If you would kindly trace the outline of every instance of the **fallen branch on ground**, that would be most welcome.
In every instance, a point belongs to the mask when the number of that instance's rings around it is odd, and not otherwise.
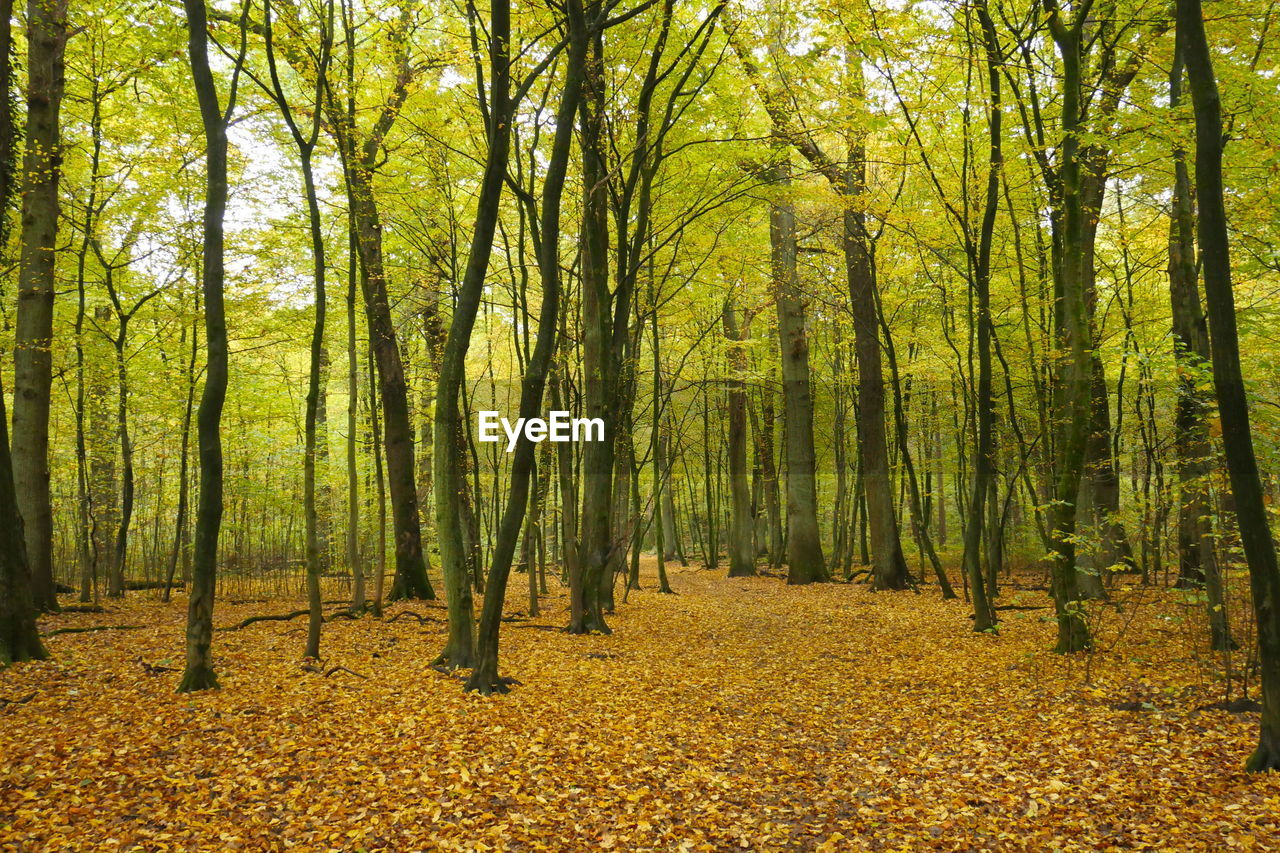
[[[420,624],[428,621],[440,623],[446,621],[437,617],[425,616],[414,611],[407,610],[399,612],[393,616],[385,620],[388,624],[396,621],[402,617],[414,617]]]
[[[229,631],[240,630],[253,624],[258,622],[271,621],[290,621],[301,616],[309,614],[309,609],[300,609],[287,614],[261,615],[248,617],[236,625],[219,629]]]
[[[46,632],[42,636],[49,637],[61,634],[88,633],[102,631],[123,630],[140,630],[143,626],[138,625],[113,625],[109,626],[65,627]]]
[[[143,669],[146,674],[152,676],[166,673],[177,672],[177,669],[161,665],[154,665],[146,662],[139,655],[135,660]]]

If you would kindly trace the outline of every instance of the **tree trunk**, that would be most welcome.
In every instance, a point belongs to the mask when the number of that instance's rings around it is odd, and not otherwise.
[[[119,522],[115,538],[109,596],[123,597],[129,534],[133,512],[135,491],[133,446],[129,430],[128,413],[129,388],[126,353],[128,316],[120,315],[118,336],[115,341],[118,399],[117,403],[116,424],[121,456],[121,490]]]
[[[1079,151],[1081,84],[1081,47],[1083,19],[1065,24],[1055,4],[1049,18],[1051,32],[1063,60],[1063,77],[1061,174],[1063,209],[1061,262],[1056,277],[1054,322],[1060,354],[1055,364],[1054,408],[1056,417],[1055,502],[1051,512],[1051,534],[1053,589],[1058,625],[1058,653],[1080,652],[1091,644],[1083,610],[1076,566],[1077,501],[1083,472],[1091,409],[1090,354],[1091,343],[1086,298],[1085,246]]]
[[[784,558],[780,491],[776,460],[775,439],[775,413],[772,372],[761,387],[761,408],[758,429],[753,429],[753,433],[758,436],[762,481],[768,529],[767,545],[770,569],[776,569],[781,566]]]
[[[53,317],[61,164],[60,109],[65,87],[64,58],[67,35],[67,0],[29,0],[27,11],[28,68],[26,145],[23,166],[21,241],[15,335],[12,461],[19,508],[25,523],[26,548],[33,599],[40,610],[58,610],[52,564],[52,514],[50,492],[49,427],[52,375]]]
[[[747,425],[745,384],[741,377],[746,373],[746,358],[740,343],[745,337],[739,331],[733,299],[727,298],[722,309],[722,320],[725,337],[730,343],[728,358],[728,446],[731,505],[732,509],[728,545],[730,578],[756,575],[754,556],[750,490],[748,483],[746,446],[747,442],[746,429]]]
[[[612,581],[607,572],[611,556],[613,473],[617,423],[614,417],[616,370],[614,363],[613,295],[609,286],[609,259],[608,190],[604,132],[605,82],[602,34],[594,33],[587,57],[579,124],[583,165],[582,261],[582,291],[581,298],[585,417],[605,420],[605,440],[586,443],[583,450],[582,475],[581,548],[578,556],[582,563],[581,602],[573,608],[569,633],[611,632],[604,619],[605,585]]]
[[[542,239],[538,261],[543,284],[537,339],[522,380],[519,417],[535,417],[541,406],[545,382],[554,355],[560,296],[559,244],[561,202],[573,132],[573,115],[578,111],[587,43],[580,0],[570,0],[567,11],[570,45],[563,93],[542,199]],[[481,616],[476,665],[465,688],[483,693],[506,690],[508,681],[498,676],[498,647],[502,610],[512,559],[529,498],[529,485],[537,446],[523,433],[515,446],[508,499],[496,539]],[[508,0],[495,0],[492,7],[492,76],[491,108],[494,118],[488,167],[494,168],[496,187],[493,199],[495,217],[506,166],[506,148],[494,151],[503,124],[509,124],[514,105],[509,102],[509,62],[510,10]],[[481,249],[481,224],[479,213],[473,252]],[[500,153],[502,162],[494,163]]]
[[[414,473],[413,435],[410,422],[405,372],[390,307],[383,260],[380,215],[373,195],[372,178],[367,164],[362,163],[350,170],[351,200],[354,208],[364,273],[361,281],[370,335],[370,345],[376,361],[382,407],[383,442],[395,537],[396,570],[391,592],[391,599],[408,598],[435,599],[435,594],[427,577],[423,555]]]
[[[190,432],[193,413],[196,383],[196,364],[198,355],[199,339],[198,332],[200,299],[198,290],[194,300],[195,311],[191,331],[191,353],[186,373],[187,391],[183,417],[180,445],[178,495],[175,522],[174,543],[169,557],[162,600],[167,603],[170,599],[178,564],[188,551],[189,474],[189,456]]]
[[[47,654],[41,642],[36,621],[36,610],[26,556],[23,522],[18,505],[10,449],[4,391],[0,387],[0,668],[14,662],[46,658]],[[8,211],[13,194],[13,161],[15,157],[15,132],[8,100],[12,85],[12,0],[0,0],[0,95],[7,99],[0,106],[0,251],[3,251],[9,230]]]
[[[995,28],[986,1],[982,0],[976,8],[983,33],[989,82],[989,107],[988,122],[989,152],[986,194],[978,244],[972,257],[974,261],[973,280],[976,299],[978,372],[977,387],[977,442],[974,452],[974,471],[969,509],[965,524],[963,565],[969,581],[975,613],[974,630],[980,632],[992,630],[996,624],[995,614],[982,571],[981,544],[987,495],[993,480],[994,443],[993,439],[994,411],[992,384],[991,340],[993,332],[990,304],[990,255],[999,198],[1000,172],[1002,168],[1001,129],[1000,50]],[[972,249],[972,237],[966,239]]]
[[[1258,746],[1245,764],[1249,772],[1280,769],[1280,576],[1252,439],[1248,407],[1241,366],[1231,274],[1222,171],[1223,129],[1219,96],[1199,0],[1177,0],[1177,22],[1196,119],[1196,183],[1199,199],[1199,238],[1211,340],[1212,363],[1222,425],[1222,439],[1242,542],[1249,567],[1251,592],[1256,619],[1261,680],[1262,708]]]
[[[1233,647],[1215,547],[1209,484],[1214,461],[1209,437],[1209,423],[1213,399],[1203,388],[1203,378],[1212,371],[1208,331],[1201,301],[1195,255],[1193,199],[1185,151],[1179,146],[1174,149],[1175,180],[1170,227],[1168,271],[1177,375],[1174,443],[1180,496],[1178,507],[1178,587],[1205,587],[1212,648],[1222,651]],[[1171,111],[1182,105],[1182,41],[1185,35],[1179,30],[1169,84]]]
[[[223,294],[224,276],[224,245],[223,222],[227,199],[227,124],[236,93],[231,92],[227,112],[222,112],[208,58],[206,10],[202,0],[184,0],[188,27],[188,52],[205,135],[207,163],[202,257],[206,347],[205,384],[197,416],[200,469],[200,488],[195,535],[192,585],[190,590],[186,636],[186,666],[177,692],[184,693],[218,687],[210,652],[218,551],[218,539],[223,513],[223,460],[220,427],[227,386],[228,346]]]
[[[447,644],[435,664],[453,669],[476,665],[471,587],[468,580],[462,520],[454,504],[463,487],[461,450],[456,439],[459,415],[459,396],[465,373],[465,358],[481,299],[497,224],[511,138],[510,117],[515,107],[510,98],[510,3],[502,0],[493,3],[489,53],[492,66],[488,150],[468,260],[445,343],[438,379],[434,425],[434,483],[437,532],[448,607],[449,631]],[[488,599],[496,594],[494,622],[500,618],[506,578],[528,502],[528,476],[533,463],[533,445],[523,440],[518,471],[513,468],[510,496],[492,565],[500,574],[486,598],[485,611],[492,609]],[[490,662],[483,660],[468,686],[488,692],[497,680],[497,635],[494,629]],[[537,400],[528,400],[534,390],[527,376],[522,388],[521,415],[527,417],[536,413],[523,411],[526,404],[540,405],[543,377],[536,377]],[[549,363],[554,324],[544,343],[540,334],[539,347],[547,350],[543,360]]]
[[[813,428],[813,408],[808,357],[809,349],[806,326],[806,304],[796,265],[796,221],[793,205],[782,195],[789,191],[791,169],[782,150],[772,170],[772,181],[776,188],[770,211],[773,283],[776,300],[786,422],[787,501],[788,533],[786,551],[789,584],[804,584],[829,580],[818,529]]]
[[[31,593],[29,573],[26,565],[23,521],[18,509],[14,487],[3,393],[0,389],[0,669],[16,662],[45,659],[48,655],[42,644],[36,621],[36,610]],[[6,58],[0,52],[0,61]]]

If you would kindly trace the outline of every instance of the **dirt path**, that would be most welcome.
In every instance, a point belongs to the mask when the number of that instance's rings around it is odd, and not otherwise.
[[[1280,778],[1245,778],[1238,770],[1256,729],[1256,714],[1191,713],[1213,697],[1198,685],[1192,641],[1171,628],[1164,599],[1143,604],[1114,651],[1098,656],[1086,687],[1083,662],[1050,656],[1051,629],[1034,610],[1011,616],[997,638],[967,631],[964,604],[937,602],[934,592],[874,595],[862,586],[787,587],[776,578],[729,580],[720,573],[681,569],[673,574],[676,597],[642,590],[612,617],[613,636],[573,637],[562,634],[564,595],[544,599],[545,619],[504,625],[504,671],[523,682],[511,695],[486,699],[462,693],[460,681],[429,669],[444,632],[439,621],[336,621],[325,626],[326,669],[339,664],[369,678],[308,673],[299,664],[302,621],[261,623],[214,637],[223,691],[193,698],[173,695],[177,673],[149,674],[141,664],[180,666],[184,604],[132,600],[111,613],[52,616],[43,627],[124,623],[149,626],[137,631],[60,635],[48,640],[55,659],[0,673],[0,697],[33,699],[0,707],[0,848],[39,850],[176,849],[655,849],[1183,849],[1280,848]],[[217,624],[294,608],[292,601],[218,606]],[[401,608],[442,619],[440,608],[417,604]],[[1130,699],[1151,709],[1120,711],[1110,705]],[[509,610],[523,609],[519,576]]]

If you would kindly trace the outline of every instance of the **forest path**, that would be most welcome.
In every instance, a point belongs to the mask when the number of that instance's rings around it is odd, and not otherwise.
[[[53,660],[0,672],[0,697],[32,700],[0,707],[0,848],[40,850],[177,849],[566,849],[1120,849],[1144,845],[1191,850],[1280,846],[1280,777],[1245,778],[1238,770],[1256,729],[1256,716],[1193,711],[1214,697],[1198,685],[1190,634],[1169,621],[1181,612],[1166,593],[1144,593],[1132,624],[1100,610],[1104,638],[1124,627],[1120,644],[1092,661],[1093,685],[1084,684],[1084,661],[1050,655],[1052,628],[1036,610],[1012,614],[997,637],[969,632],[964,603],[937,601],[936,592],[875,594],[863,585],[787,586],[778,578],[727,579],[722,572],[670,568],[675,597],[655,593],[654,560],[645,559],[643,589],[611,617],[613,636],[563,635],[565,591],[542,598],[543,618],[503,625],[503,671],[523,682],[505,697],[463,695],[459,680],[428,668],[443,639],[440,603],[394,605],[389,614],[412,610],[428,619],[334,621],[325,625],[325,667],[346,666],[328,678],[300,667],[303,621],[262,623],[214,636],[222,691],[185,698],[173,694],[177,673],[149,674],[139,662],[177,667],[181,660],[184,601],[165,605],[136,595],[104,614],[69,614],[43,619],[43,626],[138,623],[142,630],[51,636]],[[299,606],[278,600],[217,605],[217,625]],[[508,613],[525,610],[524,576],[513,576]],[[1155,710],[1121,711],[1112,704],[1143,701]],[[1028,592],[1018,600],[1041,605],[1044,593]]]

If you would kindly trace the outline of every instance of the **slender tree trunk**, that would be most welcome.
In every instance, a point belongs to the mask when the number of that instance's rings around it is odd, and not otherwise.
[[[198,331],[200,308],[200,298],[198,290],[194,299],[194,311],[191,332],[191,352],[186,375],[187,391],[183,417],[180,445],[178,495],[175,522],[174,544],[169,556],[162,601],[169,602],[179,561],[188,550],[189,472],[189,455],[190,434],[196,387],[196,365],[199,347],[199,336]]]
[[[771,569],[776,569],[782,565],[784,554],[779,480],[776,462],[775,437],[775,413],[772,372],[761,387],[761,408],[758,428],[752,431],[759,436],[758,442],[760,455],[765,506],[767,516],[769,565]]]
[[[1195,256],[1193,199],[1185,151],[1179,146],[1174,149],[1175,180],[1170,228],[1168,273],[1172,313],[1175,358],[1178,368],[1174,439],[1179,493],[1178,516],[1178,587],[1186,588],[1204,586],[1213,649],[1224,650],[1233,647],[1215,547],[1209,481],[1214,466],[1208,428],[1213,400],[1202,388],[1204,375],[1212,370],[1209,338],[1204,311],[1201,302]],[[1183,74],[1182,44],[1185,34],[1179,30],[1169,82],[1170,110],[1181,107]]]
[[[218,553],[218,539],[223,513],[223,459],[220,426],[228,379],[227,370],[228,346],[223,294],[224,276],[224,246],[223,223],[227,199],[227,123],[234,103],[235,91],[232,87],[225,113],[221,109],[208,58],[206,9],[202,0],[184,0],[188,27],[188,52],[205,135],[206,149],[206,183],[202,264],[206,346],[205,384],[197,417],[200,469],[200,490],[195,534],[193,575],[189,598],[186,638],[186,667],[177,692],[184,693],[219,687],[211,659],[212,622]]]
[[[383,441],[395,536],[396,573],[390,597],[432,599],[436,597],[426,573],[414,471],[413,433],[409,412],[407,383],[388,293],[382,241],[382,222],[373,187],[374,173],[384,141],[402,107],[413,72],[407,47],[397,44],[399,66],[391,95],[368,134],[358,139],[353,101],[348,101],[345,112],[331,99],[326,106],[338,142],[361,262],[361,281],[372,352],[376,361],[379,392],[382,404]],[[354,24],[344,15],[349,55],[354,51]]]
[[[365,572],[360,553],[359,510],[360,499],[357,460],[357,431],[359,400],[359,367],[356,316],[356,302],[358,267],[358,250],[353,219],[349,215],[348,275],[346,302],[347,376],[348,401],[347,406],[346,462],[347,498],[346,529],[346,560],[353,577],[353,607],[359,613],[365,608]],[[382,601],[380,594],[375,601],[375,612],[380,614]]]
[[[121,493],[119,521],[114,543],[114,555],[109,586],[109,595],[117,597],[124,596],[125,574],[129,534],[133,512],[135,491],[133,446],[129,430],[128,415],[129,386],[125,348],[127,339],[127,316],[122,314],[119,318],[120,327],[115,342],[116,375],[118,394],[116,424],[121,456]]]
[[[888,326],[881,318],[882,330],[886,343],[885,352],[890,366],[890,380],[894,396],[894,418],[898,442],[901,452],[905,483],[908,493],[908,506],[915,535],[935,574],[944,600],[955,599],[956,595],[935,550],[927,528],[926,514],[922,504],[918,481],[908,442],[906,415],[904,411],[903,394],[896,359],[896,352]]]
[[[371,354],[368,368],[368,379],[369,389],[368,402],[371,426],[372,446],[376,487],[377,522],[376,533],[376,571],[374,583],[374,615],[380,617],[382,612],[387,563],[386,555],[387,527],[387,497],[386,478],[384,474],[383,457],[381,442],[380,413],[378,397],[374,390],[377,375]]]
[[[1211,340],[1213,372],[1223,430],[1222,439],[1243,547],[1249,565],[1251,593],[1256,618],[1262,702],[1259,743],[1245,765],[1249,772],[1280,769],[1280,575],[1253,444],[1246,393],[1242,373],[1232,284],[1222,170],[1223,129],[1220,100],[1199,0],[1177,0],[1177,22],[1196,120],[1196,183],[1199,200],[1199,238]]]
[[[584,444],[582,474],[581,546],[579,556],[582,563],[581,603],[572,608],[569,633],[611,632],[604,618],[606,594],[605,585],[611,583],[607,570],[611,560],[613,473],[617,425],[613,416],[616,372],[613,362],[614,345],[613,298],[609,285],[609,256],[608,191],[604,133],[605,81],[602,34],[594,33],[587,56],[579,123],[583,165],[582,266],[581,302],[585,416],[604,419],[605,439]]]
[[[993,439],[994,411],[992,384],[991,340],[993,332],[990,304],[990,254],[999,199],[1000,173],[1003,164],[1001,144],[1001,92],[1000,51],[997,34],[985,0],[977,5],[977,13],[983,33],[989,82],[989,101],[988,124],[989,150],[986,194],[977,250],[974,254],[974,285],[977,313],[977,352],[978,356],[977,409],[978,430],[971,495],[964,533],[964,569],[968,576],[975,612],[974,631],[989,631],[995,627],[996,619],[989,595],[993,593],[984,582],[981,561],[981,544],[987,495],[993,480],[994,443]],[[966,241],[973,246],[971,236]]]
[[[871,249],[859,200],[865,189],[866,156],[863,142],[857,141],[851,147],[843,189],[847,204],[843,217],[843,247],[854,332],[858,383],[859,449],[870,543],[873,585],[877,589],[906,589],[911,582],[901,546],[897,514],[895,510],[886,431],[885,382],[882,364],[875,274],[870,255]]]
[[[489,148],[479,197],[471,247],[444,349],[439,373],[434,418],[434,479],[436,526],[448,608],[448,639],[435,664],[453,669],[476,665],[471,584],[468,579],[462,520],[454,505],[464,486],[461,448],[456,438],[460,414],[459,396],[465,373],[465,359],[480,304],[499,214],[503,182],[506,175],[511,135],[510,119],[514,106],[510,97],[510,4],[504,0],[493,3],[489,51],[492,67],[489,122],[487,132]],[[495,553],[494,567],[503,571],[497,604],[499,619],[511,557],[527,505],[527,480],[533,457],[532,445],[523,455],[519,490],[513,478],[511,501],[519,500],[519,507],[509,505],[503,521],[514,519],[514,529],[503,532],[511,538],[505,569]],[[486,664],[484,682],[473,685],[487,693],[496,683],[497,651],[495,630],[491,678]],[[539,404],[542,390],[540,381],[537,387]],[[522,405],[527,388],[522,390]]]
[[[325,276],[326,269],[322,225],[311,160],[311,148],[307,146],[301,149],[300,159],[308,211],[314,270],[314,314],[304,421],[304,509],[306,584],[309,608],[308,632],[304,657],[319,659],[323,617],[320,581],[322,559],[317,502],[316,466],[319,414],[323,390],[321,381],[325,357],[324,339],[327,299]]]
[[[733,299],[729,298],[725,301],[722,311],[722,320],[725,337],[730,343],[728,358],[728,407],[729,422],[728,448],[731,503],[732,509],[728,548],[730,578],[756,575],[753,542],[753,529],[751,517],[751,497],[748,483],[746,446],[747,442],[746,391],[742,377],[746,371],[746,358],[740,343],[744,338],[739,329]]]
[[[395,537],[396,571],[391,593],[391,599],[408,598],[434,599],[435,595],[426,574],[418,512],[414,471],[413,436],[410,422],[405,373],[391,312],[383,262],[380,219],[367,167],[363,165],[351,171],[352,192],[364,272],[362,279],[366,312],[370,330],[370,345],[376,360],[382,409],[383,442]]]
[[[573,117],[579,106],[587,44],[581,0],[570,0],[566,7],[570,42],[563,93],[542,197],[541,242],[538,261],[543,285],[536,344],[526,366],[519,407],[519,417],[535,417],[541,406],[545,382],[554,355],[560,296],[559,242],[561,201],[572,141]],[[523,433],[515,446],[508,499],[495,542],[481,616],[476,664],[465,689],[487,693],[506,690],[509,681],[498,676],[498,648],[502,609],[514,551],[528,502],[530,477],[534,464],[536,445]],[[507,0],[495,0],[492,9],[492,73],[491,108],[495,121],[489,140],[493,143],[501,123],[509,122],[514,106],[509,100],[509,63],[510,9]],[[506,150],[499,151],[501,164],[494,164],[495,152],[491,146],[489,166],[505,170]],[[503,175],[499,173],[494,198],[495,215]],[[481,222],[478,213],[474,252],[479,246]]]

